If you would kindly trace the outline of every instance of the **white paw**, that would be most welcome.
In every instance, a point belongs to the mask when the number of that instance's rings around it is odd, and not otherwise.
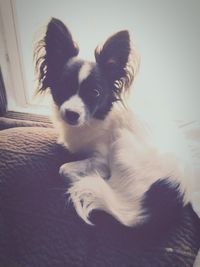
[[[93,191],[86,187],[86,188],[83,187],[81,181],[76,183],[66,192],[70,195],[69,200],[71,200],[75,208],[78,215],[88,224],[93,225],[93,223],[88,219],[91,212],[93,210],[97,208],[96,197]]]
[[[61,166],[59,170],[60,177],[61,176],[65,177],[71,180],[72,181],[76,181],[78,180],[86,174],[84,172],[80,170],[79,166],[76,162],[72,162],[70,163],[66,163]]]

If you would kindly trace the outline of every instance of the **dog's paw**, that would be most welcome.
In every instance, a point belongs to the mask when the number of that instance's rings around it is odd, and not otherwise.
[[[76,162],[72,162],[70,163],[66,163],[61,166],[59,170],[59,173],[61,177],[67,178],[73,182],[73,181],[77,181],[78,180],[86,174],[84,172],[80,170],[79,166]]]
[[[77,213],[86,223],[90,225],[95,225],[89,220],[89,216],[91,212],[91,211],[97,208],[97,199],[94,192],[88,188],[83,186],[82,181],[78,181],[80,182],[75,183],[72,187],[68,189],[67,193],[69,194],[69,200],[72,201],[72,202]]]

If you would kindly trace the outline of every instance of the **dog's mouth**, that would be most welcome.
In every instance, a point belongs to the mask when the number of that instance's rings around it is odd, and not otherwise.
[[[75,127],[79,127],[83,125],[84,123],[78,120],[79,121],[77,121],[66,119],[63,120],[70,126]]]
[[[65,120],[68,125],[76,127],[77,126],[79,126],[79,123],[77,122],[67,121]]]

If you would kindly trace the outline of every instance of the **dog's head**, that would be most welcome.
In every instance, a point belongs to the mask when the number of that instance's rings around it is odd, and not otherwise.
[[[35,50],[36,68],[39,74],[39,90],[40,92],[50,88],[53,99],[58,108],[62,119],[71,126],[80,126],[89,122],[91,118],[104,119],[112,108],[114,102],[118,101],[122,101],[124,95],[128,90],[132,82],[136,72],[138,62],[136,56],[133,52],[130,41],[129,33],[126,31],[121,31],[108,38],[104,45],[95,49],[95,54],[96,62],[91,62],[79,59],[77,56],[79,51],[77,44],[74,42],[71,34],[65,25],[58,19],[52,18],[48,24],[45,36],[37,45]]]

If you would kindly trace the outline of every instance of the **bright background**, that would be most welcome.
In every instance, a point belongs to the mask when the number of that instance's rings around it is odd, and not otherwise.
[[[124,29],[128,29],[137,48],[141,57],[141,64],[140,71],[135,83],[132,101],[132,105],[138,112],[155,115],[161,119],[169,118],[178,119],[186,121],[195,120],[200,120],[200,85],[200,0],[194,0],[126,0],[122,1],[110,0],[103,1],[89,0],[82,1],[74,0],[53,0],[16,0],[17,21],[19,29],[20,41],[22,51],[27,92],[28,98],[31,99],[34,88],[33,83],[34,79],[33,74],[32,53],[34,40],[38,34],[38,30],[47,23],[50,17],[56,17],[64,21],[71,31],[80,48],[80,56],[85,59],[94,60],[93,52],[98,43],[102,43],[109,36],[115,32]]]

